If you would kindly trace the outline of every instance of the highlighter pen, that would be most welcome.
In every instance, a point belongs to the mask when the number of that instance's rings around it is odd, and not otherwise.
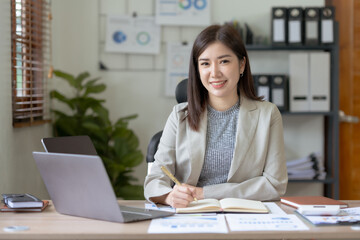
[[[167,168],[163,166],[161,166],[161,170],[172,180],[175,184],[180,186],[181,184],[175,177],[171,172],[169,172]],[[197,201],[197,199],[198,198],[194,197],[194,201]]]

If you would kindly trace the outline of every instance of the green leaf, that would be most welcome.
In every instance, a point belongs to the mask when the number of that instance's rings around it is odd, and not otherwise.
[[[75,87],[79,90],[81,90],[83,88],[82,83],[84,79],[90,76],[91,75],[87,72],[82,72],[84,73],[80,73],[75,79],[75,85],[76,85]]]
[[[115,191],[118,196],[120,196],[125,200],[144,200],[144,191],[143,186],[137,185],[129,185],[121,186],[121,185],[117,187],[116,186]]]
[[[99,103],[100,104],[93,104],[91,107],[94,113],[101,118],[103,122],[107,124],[111,124],[111,123],[109,119],[109,114],[108,110]]]
[[[142,162],[143,158],[143,153],[142,155],[141,151],[134,151],[129,153],[122,158],[122,163],[126,166],[130,168],[136,167],[137,166]]]
[[[50,92],[50,98],[55,99],[56,99],[61,102],[65,103],[67,105],[72,109],[76,108],[75,107],[72,100],[66,97],[57,91],[55,90],[54,90]]]
[[[62,112],[57,110],[51,110],[56,116],[56,118],[64,118],[71,117]]]
[[[107,87],[103,84],[99,84],[97,85],[93,85],[89,86],[86,88],[84,96],[86,96],[92,93],[99,93],[103,92],[106,88]]]
[[[54,72],[53,72],[55,76],[59,77],[65,80],[72,86],[76,88],[77,87],[76,82],[74,76],[68,73],[63,72],[58,70],[54,70]]]
[[[84,121],[81,126],[84,128],[88,135],[94,138],[95,137],[103,142],[107,142],[108,137],[106,132],[100,125],[95,122],[97,121],[92,121],[86,120],[88,121]]]
[[[77,128],[75,128],[73,127],[77,125],[76,119],[71,117],[64,117],[56,120],[54,124],[57,130],[56,132],[58,132],[59,136],[73,136],[80,135],[82,134],[78,134]]]
[[[73,99],[72,100],[72,101],[75,106],[77,110],[78,114],[85,115],[88,109],[95,105],[101,105],[102,102],[104,102],[104,100],[99,100],[94,98],[88,97],[77,97]]]
[[[90,80],[86,83],[84,83],[86,84],[82,87],[86,89],[87,87],[92,86],[100,79],[100,78],[101,77]]]

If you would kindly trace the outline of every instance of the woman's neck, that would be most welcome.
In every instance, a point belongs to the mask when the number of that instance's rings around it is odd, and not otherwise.
[[[236,104],[239,100],[239,96],[237,94],[235,97],[225,98],[218,98],[210,97],[209,100],[209,105],[214,109],[218,111],[225,111],[229,109]]]

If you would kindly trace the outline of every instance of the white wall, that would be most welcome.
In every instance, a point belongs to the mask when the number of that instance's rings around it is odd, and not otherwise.
[[[130,126],[140,138],[140,147],[145,157],[148,142],[153,134],[162,129],[172,108],[176,102],[174,98],[164,97],[165,72],[161,70],[151,71],[102,71],[98,70],[99,50],[99,39],[101,35],[98,18],[100,5],[107,5],[112,13],[123,14],[136,11],[140,14],[154,14],[154,0],[102,0],[101,4],[96,0],[52,0],[53,22],[53,64],[55,68],[74,74],[84,71],[89,71],[93,77],[100,76],[108,88],[102,96],[107,100],[106,105],[109,109],[112,120],[135,113],[140,116],[131,122]],[[8,113],[0,115],[0,148],[2,155],[0,159],[0,192],[26,191],[46,195],[46,191],[42,184],[31,156],[31,150],[41,150],[39,139],[49,134],[47,126],[13,130],[11,123],[10,114],[11,110],[10,81],[10,48],[5,47],[10,42],[9,14],[9,0],[0,0],[0,9],[7,14],[0,14],[0,50],[1,76],[0,81],[2,81],[0,109]],[[252,28],[256,34],[270,36],[270,14],[272,6],[324,6],[324,0],[212,0],[212,23],[219,23],[234,19],[243,22],[247,22]],[[288,70],[282,64],[287,58],[281,54],[250,53],[253,72],[285,72]],[[165,27],[163,34],[163,45],[166,41],[183,40],[191,41],[202,28],[182,28],[180,35],[178,28]],[[322,147],[322,132],[314,135],[315,143],[302,147],[308,151]],[[68,92],[68,87],[56,78],[49,81],[49,87]],[[139,179],[139,183],[143,182],[146,172],[145,159],[143,164],[137,168],[135,174]],[[311,127],[311,132],[317,132],[322,125],[321,119],[308,120]],[[306,193],[322,191],[318,184],[314,184],[314,188],[306,184]],[[288,147],[286,151],[289,159],[302,156]],[[293,130],[289,131],[285,130],[285,138],[287,142],[292,141]],[[129,64],[136,69],[141,62],[140,58],[134,59]],[[165,60],[155,62],[159,69],[165,69]],[[284,118],[284,125],[293,125],[292,121]],[[16,147],[20,145],[26,149],[17,152]],[[268,64],[276,59],[277,64]]]
[[[39,139],[50,135],[49,125],[14,129],[12,125],[11,82],[11,44],[10,25],[11,21],[10,14],[10,0],[0,0],[0,86],[1,84],[0,93],[0,180],[0,193],[16,193],[29,192],[44,198],[48,196],[31,154],[34,151],[43,151]]]

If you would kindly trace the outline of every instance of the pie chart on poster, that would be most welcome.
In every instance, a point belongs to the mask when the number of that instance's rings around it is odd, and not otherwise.
[[[115,33],[114,31],[113,38],[114,42],[116,43],[120,43],[120,44],[126,41],[126,34],[121,31],[116,31]]]
[[[136,37],[138,44],[142,45],[146,45],[150,42],[151,38],[149,33],[144,31],[140,32],[139,32]]]

